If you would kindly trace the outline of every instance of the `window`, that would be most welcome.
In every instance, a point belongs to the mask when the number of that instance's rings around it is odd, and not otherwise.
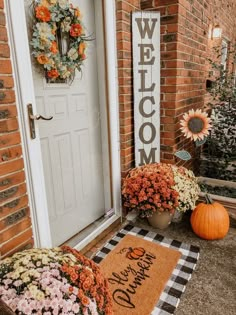
[[[227,64],[228,48],[228,42],[224,39],[222,40],[221,53],[222,53],[221,56],[221,62],[223,72],[225,69],[226,71]]]

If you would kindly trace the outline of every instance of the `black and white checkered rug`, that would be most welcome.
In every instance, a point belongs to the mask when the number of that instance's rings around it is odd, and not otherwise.
[[[160,298],[151,314],[152,315],[166,315],[173,314],[179,303],[181,295],[185,290],[188,281],[190,280],[192,273],[196,266],[197,261],[199,257],[199,247],[194,246],[164,237],[154,232],[150,231],[128,224],[113,237],[93,258],[94,262],[99,264],[105,257],[120,241],[126,234],[129,234],[140,237],[152,242],[157,243],[165,247],[172,248],[181,252],[182,255],[177,264],[160,297]]]

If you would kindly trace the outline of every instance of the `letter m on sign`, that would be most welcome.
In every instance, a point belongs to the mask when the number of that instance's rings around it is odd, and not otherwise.
[[[135,162],[136,166],[157,162],[160,162],[160,12],[153,12],[142,11],[132,13],[132,36],[133,58],[133,78],[134,100],[134,116],[135,138]]]

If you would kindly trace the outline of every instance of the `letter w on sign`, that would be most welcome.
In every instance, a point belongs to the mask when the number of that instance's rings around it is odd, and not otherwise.
[[[142,11],[140,12],[133,12],[132,17],[133,71],[134,105],[135,144],[135,162],[136,166],[152,163],[160,161],[160,12],[152,12]]]

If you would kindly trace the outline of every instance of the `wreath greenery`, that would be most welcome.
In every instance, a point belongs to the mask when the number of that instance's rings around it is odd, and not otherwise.
[[[81,13],[78,7],[74,7],[68,0],[42,0],[38,1],[34,0],[34,13],[35,21],[33,27],[33,33],[31,42],[32,48],[33,46],[32,53],[36,60],[45,70],[47,79],[54,81],[57,79],[68,79],[73,78],[76,68],[81,72],[81,67],[86,57],[85,53],[86,43],[89,39],[85,34],[85,31],[81,19]],[[62,35],[65,39],[63,40],[66,44],[66,52],[62,52]]]

